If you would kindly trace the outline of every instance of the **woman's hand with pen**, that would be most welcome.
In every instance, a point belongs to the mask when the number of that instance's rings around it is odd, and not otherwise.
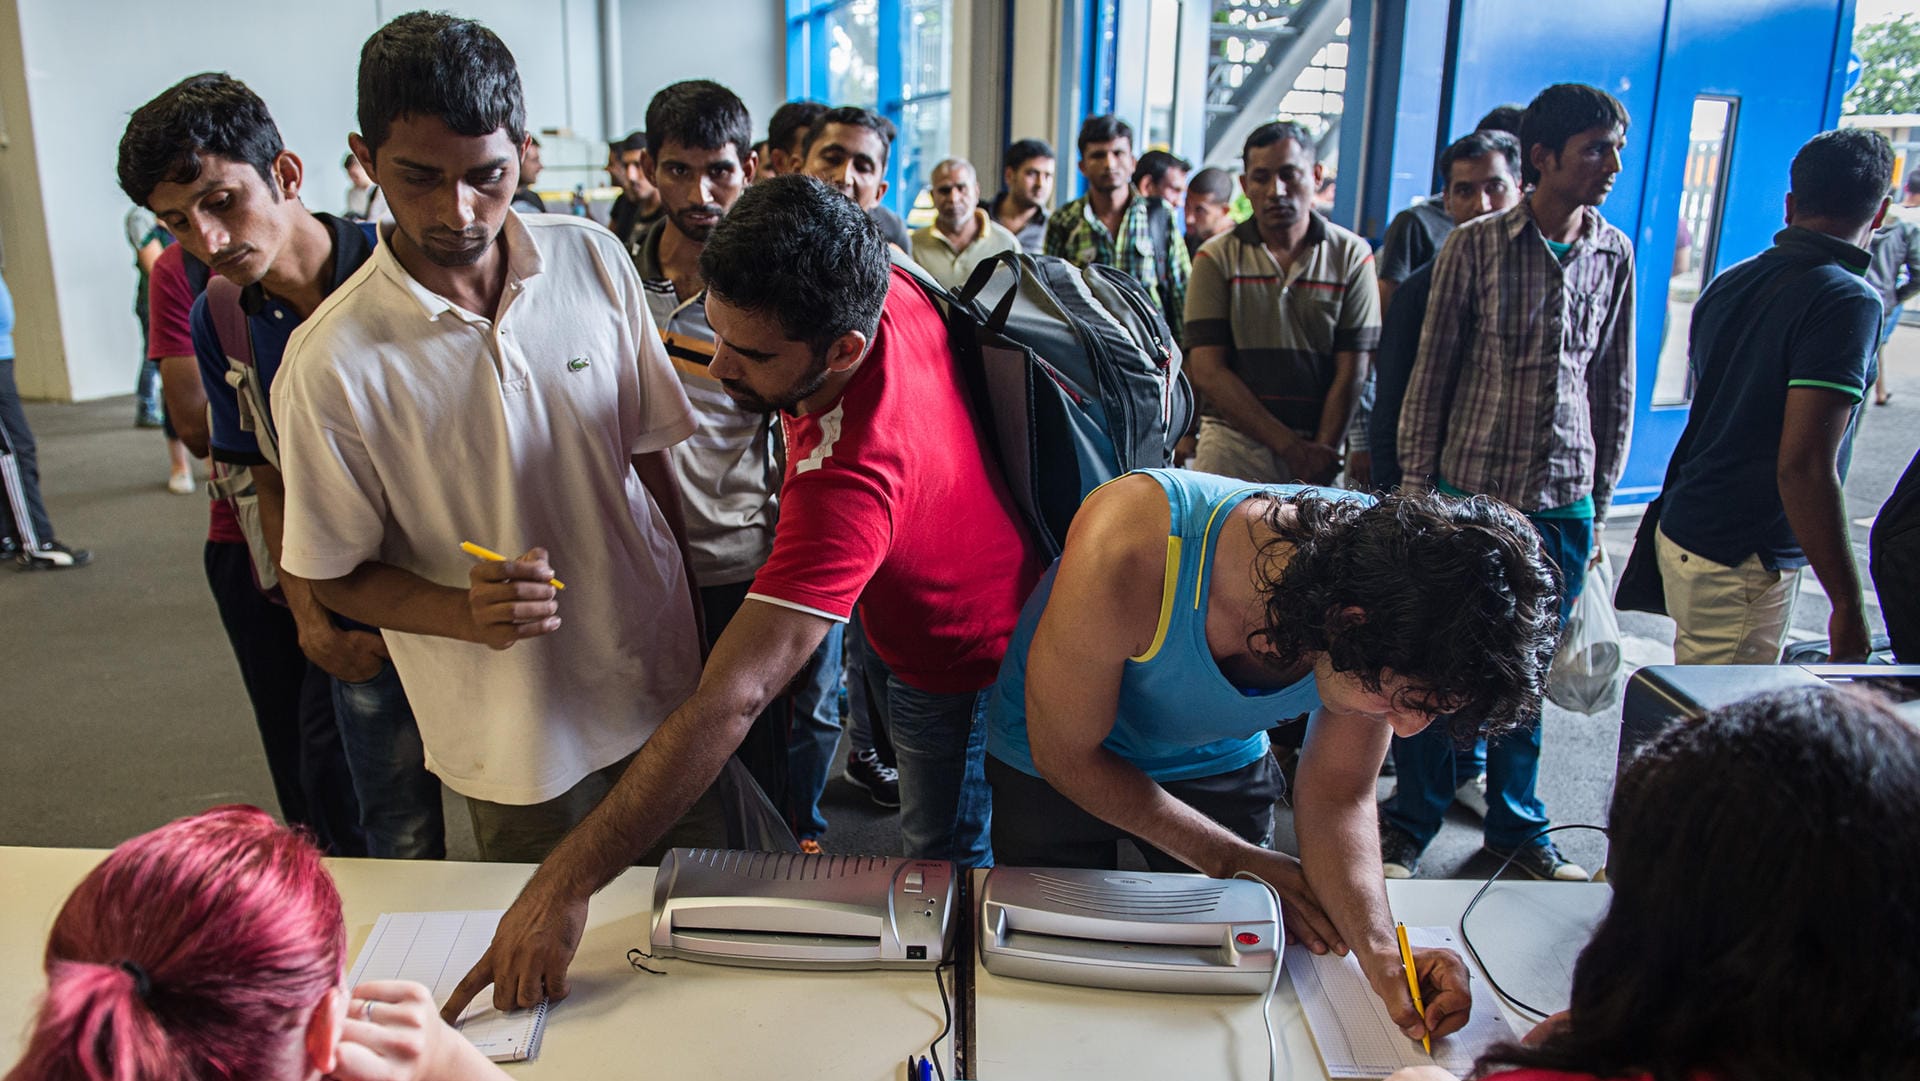
[[[474,640],[503,651],[521,640],[551,633],[561,626],[554,574],[545,548],[532,548],[516,559],[501,561],[483,560],[470,567],[469,608],[475,631]]]

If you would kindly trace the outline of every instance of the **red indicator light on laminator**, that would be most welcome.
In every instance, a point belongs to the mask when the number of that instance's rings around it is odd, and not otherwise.
[[[1250,946],[1259,944],[1261,940],[1260,936],[1256,933],[1252,932],[1240,932],[1235,937],[1235,941],[1240,944],[1246,946]]]

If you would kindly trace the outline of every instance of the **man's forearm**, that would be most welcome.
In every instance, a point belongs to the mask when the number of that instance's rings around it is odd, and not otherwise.
[[[1046,760],[1037,752],[1035,762],[1046,781],[1088,813],[1145,840],[1166,853],[1213,877],[1228,877],[1242,865],[1236,854],[1254,847],[1172,795],[1140,769],[1102,746],[1069,758]]]
[[[1370,353],[1341,352],[1336,354],[1336,373],[1323,404],[1316,441],[1327,446],[1342,447],[1348,429],[1352,422],[1366,372]]]
[[[527,889],[549,893],[584,901],[647,851],[697,800],[718,775],[761,711],[786,687],[832,625],[826,619],[751,600],[742,607],[721,638],[694,694],[663,722],[593,812],[569,833],[542,865]]]
[[[468,592],[428,581],[417,574],[383,563],[371,562],[362,564],[344,577],[311,582],[314,597],[327,609],[354,620],[384,629],[470,641],[480,641],[471,612]]]
[[[1400,960],[1380,867],[1376,810],[1371,791],[1345,791],[1351,786],[1325,782],[1303,770],[1298,774],[1294,807],[1302,865],[1308,883],[1341,936],[1371,979],[1386,965],[1398,964]]]
[[[1283,452],[1299,441],[1299,437],[1271,414],[1241,378],[1226,367],[1223,359],[1197,359],[1187,368],[1196,388],[1213,408],[1217,409],[1236,430],[1278,452]]]
[[[549,889],[569,899],[585,899],[600,890],[649,850],[713,783],[765,704],[714,694],[696,693],[652,735],[615,785],[588,816],[566,835],[537,871],[528,889]]]
[[[1779,470],[1778,482],[1789,525],[1834,608],[1857,612],[1864,606],[1862,587],[1848,532],[1844,495],[1837,475],[1832,468],[1813,465]]]

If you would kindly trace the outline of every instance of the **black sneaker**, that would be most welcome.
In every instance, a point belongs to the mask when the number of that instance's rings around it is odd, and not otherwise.
[[[1410,879],[1416,876],[1424,847],[1408,832],[1383,820],[1379,825],[1380,841],[1384,877],[1388,879]]]
[[[1543,839],[1515,850],[1486,845],[1484,850],[1503,861],[1511,859],[1511,865],[1539,879],[1550,881],[1589,881],[1591,877],[1588,871],[1564,857],[1550,839]]]
[[[74,549],[55,541],[48,541],[35,549],[19,551],[15,557],[17,569],[22,571],[67,569],[86,565],[92,558],[90,551],[83,549]]]
[[[901,806],[897,770],[881,762],[876,749],[866,748],[848,754],[843,773],[845,779],[865,791],[876,805],[889,809],[897,809]]]

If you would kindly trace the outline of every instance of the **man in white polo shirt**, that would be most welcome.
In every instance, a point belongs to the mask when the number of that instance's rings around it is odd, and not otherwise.
[[[662,452],[694,431],[695,417],[662,349],[629,257],[609,233],[577,218],[509,213],[525,136],[520,83],[509,50],[479,23],[420,11],[398,18],[372,36],[361,54],[358,133],[349,144],[387,194],[395,224],[382,227],[377,254],[320,306],[293,337],[273,393],[288,495],[282,559],[331,609],[382,628],[419,722],[429,768],[466,798],[483,859],[537,861],[593,806],[650,733],[698,684],[700,655],[678,498]],[[716,843],[711,800],[690,812],[683,842]],[[462,540],[523,555],[508,562],[476,562],[460,551]]]

